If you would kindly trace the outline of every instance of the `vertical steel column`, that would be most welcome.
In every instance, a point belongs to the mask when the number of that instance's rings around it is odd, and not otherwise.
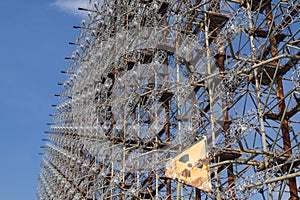
[[[281,117],[281,129],[283,141],[283,150],[290,155],[292,155],[292,150],[288,150],[291,148],[291,142],[289,133],[288,120],[286,115],[283,116],[284,112],[285,112],[286,106],[284,98],[284,94],[282,81],[282,77],[280,76],[275,80],[276,90],[276,94],[278,102],[279,113]],[[269,30],[273,30],[275,27],[275,23],[274,25],[272,10],[271,2],[272,1],[268,2],[265,8],[268,26]],[[289,183],[288,183],[290,190],[290,198],[294,200],[295,199],[299,199],[297,187],[296,178],[294,177],[288,179]],[[270,47],[272,57],[274,57],[278,56],[278,51],[277,47],[278,43],[276,37],[274,36],[269,37]],[[279,65],[279,61],[275,61],[273,65],[278,66]]]
[[[259,70],[258,69],[254,69],[255,83],[255,91],[257,95],[257,101],[259,121],[261,138],[262,139],[263,151],[267,151],[267,145],[265,128],[264,121],[264,117],[263,104],[261,100],[261,97],[262,93],[260,90],[261,87],[259,77],[258,79],[259,74]],[[250,31],[254,31],[253,22],[252,23],[251,7],[250,3],[248,0],[247,5],[248,24]],[[254,38],[253,33],[251,33],[249,37],[251,46],[252,56],[253,59],[256,59],[256,54]],[[273,198],[271,186],[270,184],[267,184],[268,188],[268,194],[269,200],[273,200]],[[265,167],[269,165],[269,157],[266,155],[264,155],[264,165]]]
[[[214,94],[213,93],[215,85],[211,79],[210,78],[207,82],[208,86],[209,102],[210,112],[211,135],[212,141],[212,147],[215,148],[216,146],[216,142],[215,127],[214,108],[214,101],[213,103],[214,97],[213,99]],[[208,13],[204,12],[204,23],[205,41],[206,55],[208,60],[207,63],[207,69],[208,75],[212,75],[212,70],[210,60],[211,62],[211,56],[210,47],[209,49],[210,44],[209,39],[210,39],[209,30],[210,21]],[[216,192],[215,190],[216,195],[216,199],[219,200],[221,199],[219,192],[219,182],[218,171],[216,167],[214,171],[215,180],[215,184]],[[204,3],[204,10],[207,11],[208,9],[207,4],[209,1],[207,2],[207,0],[205,5]]]
[[[225,140],[226,144],[229,144],[229,136],[227,132],[229,130],[230,126],[229,119],[229,115],[226,100],[223,99],[222,101],[222,105],[224,120],[223,129],[225,133]],[[220,49],[219,48],[218,53],[216,56],[216,64],[219,69],[220,75],[221,73],[221,78],[223,78],[225,70],[225,58],[226,60],[225,53],[225,49]],[[229,188],[235,185],[234,184],[233,166],[234,165],[230,164],[227,169],[228,181],[228,188]],[[216,12],[221,12],[220,9],[220,0],[216,2]],[[227,147],[230,148],[230,146]]]
[[[166,122],[165,125],[165,132],[166,136],[165,140],[166,142],[170,142],[170,102],[168,99],[165,103],[164,101],[165,113]],[[172,195],[171,188],[171,181],[168,177],[165,182],[166,184],[167,196],[167,200],[171,200],[171,193]],[[166,60],[164,64],[164,74],[167,75],[168,73],[168,61]]]
[[[196,192],[195,200],[201,200],[201,193],[200,189],[196,188],[195,189],[195,194]]]

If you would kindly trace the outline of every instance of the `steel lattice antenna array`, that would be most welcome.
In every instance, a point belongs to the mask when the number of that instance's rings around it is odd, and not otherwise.
[[[202,0],[89,0],[89,7],[79,9],[88,14],[79,27],[81,31],[76,41],[71,43],[77,46],[70,59],[70,66],[66,73],[68,77],[62,84],[62,92],[59,96],[60,102],[56,108],[42,160],[37,199],[72,199],[76,200],[87,199],[246,199],[299,199],[300,151],[299,145],[300,137],[300,78],[300,21],[299,16],[300,0]],[[209,181],[213,190],[203,190],[187,185],[183,181],[167,177],[165,171],[170,167],[168,163],[179,154],[204,138],[209,147],[206,160],[209,166]]]

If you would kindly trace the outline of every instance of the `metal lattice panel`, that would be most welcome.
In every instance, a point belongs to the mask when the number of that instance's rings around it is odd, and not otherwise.
[[[80,9],[88,13],[78,28],[82,29],[75,43],[76,49],[69,59],[70,66],[66,73],[68,77],[62,84],[62,90],[48,137],[48,141],[42,160],[37,199],[249,199],[298,199],[300,153],[299,148],[300,133],[299,52],[300,21],[299,16],[300,0],[275,1],[249,0],[193,0],[189,1],[173,0],[89,0],[89,7]],[[198,147],[200,154],[194,157]],[[200,180],[207,184],[205,188]]]

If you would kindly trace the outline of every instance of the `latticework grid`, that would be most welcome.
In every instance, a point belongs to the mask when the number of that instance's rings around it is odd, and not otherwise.
[[[299,91],[300,25],[299,17],[300,1],[296,0],[202,0],[90,0],[88,8],[79,8],[87,12],[87,16],[78,27],[81,31],[77,40],[71,44],[76,45],[76,50],[69,59],[70,66],[66,73],[68,77],[62,85],[62,92],[59,96],[60,102],[56,107],[56,111],[42,160],[37,199],[244,199],[298,199],[300,152],[299,148],[300,132],[300,95]],[[212,191],[206,191],[187,185],[183,181],[166,177],[165,172],[170,160],[204,138],[208,142],[207,162],[209,163],[209,180],[212,186]]]

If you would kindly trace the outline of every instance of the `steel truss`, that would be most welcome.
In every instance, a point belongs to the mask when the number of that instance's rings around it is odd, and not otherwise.
[[[89,0],[89,7],[79,9],[87,12],[87,16],[78,27],[82,31],[74,43],[76,50],[69,59],[70,67],[65,72],[68,78],[62,84],[62,93],[58,95],[60,100],[54,115],[42,161],[37,199],[198,199],[299,199],[300,151],[299,145],[300,137],[300,86],[299,82],[300,72],[299,58],[300,26],[299,16],[300,0],[185,0]],[[170,160],[204,138],[208,141],[208,149],[206,161],[209,165],[209,181],[213,190],[207,192],[185,184],[180,180],[166,177],[165,172]]]

